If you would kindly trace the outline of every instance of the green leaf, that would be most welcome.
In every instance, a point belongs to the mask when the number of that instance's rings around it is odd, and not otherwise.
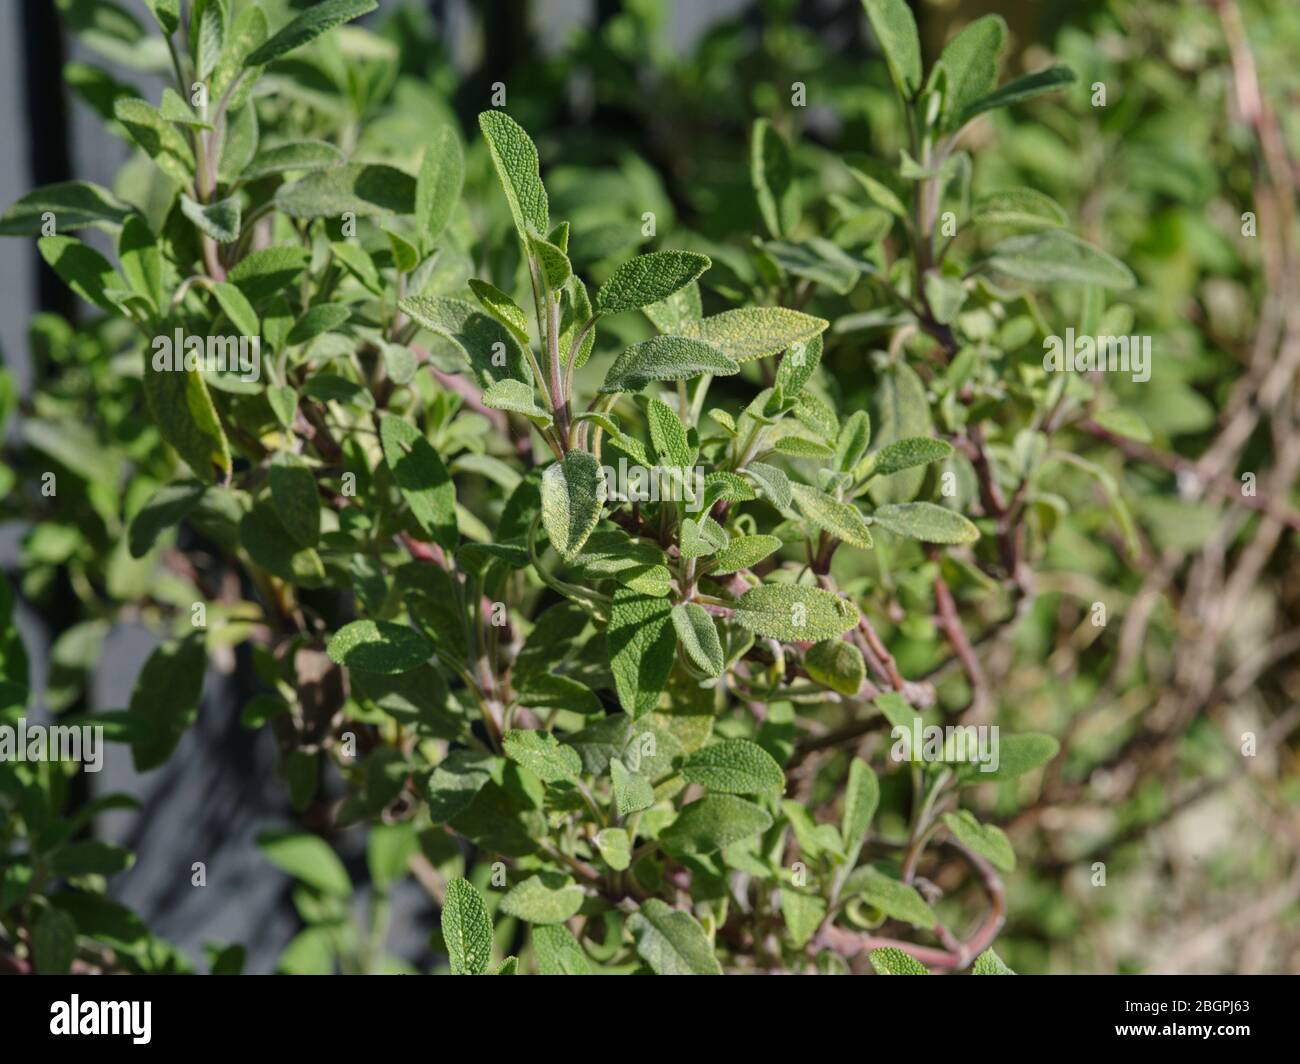
[[[469,279],[469,286],[481,305],[498,321],[509,329],[522,345],[529,344],[528,320],[525,312],[512,298],[489,283],[476,279]]]
[[[408,626],[385,621],[362,619],[352,622],[340,629],[330,640],[327,647],[328,656],[336,663],[359,671],[389,674],[405,672],[426,662],[433,652],[433,648],[423,635]]]
[[[509,377],[531,383],[533,378],[520,343],[508,328],[467,301],[449,298],[421,296],[399,301],[399,308],[421,326],[451,341],[467,358],[483,388],[493,381]]]
[[[650,399],[646,405],[646,419],[655,453],[660,462],[666,465],[681,468],[689,468],[694,458],[695,451],[690,445],[685,427],[672,407],[657,399]]]
[[[235,284],[248,300],[255,306],[295,283],[307,266],[309,254],[303,247],[273,246],[253,251],[241,260],[228,274],[228,281]]]
[[[850,698],[856,696],[865,678],[865,665],[861,651],[853,644],[840,639],[831,639],[814,644],[805,654],[803,664],[810,677],[816,682]]]
[[[207,80],[215,66],[223,48],[226,30],[225,8],[220,0],[196,0],[191,8],[189,29],[192,55],[194,62],[196,76],[201,80]]]
[[[677,817],[660,835],[660,840],[669,852],[678,855],[701,855],[715,852],[734,843],[765,831],[773,824],[770,814],[760,806],[728,794],[710,794],[683,807]]]
[[[500,911],[534,925],[562,924],[578,912],[584,901],[584,890],[567,877],[554,873],[542,873],[531,876],[512,888],[501,900]]]
[[[219,101],[228,93],[228,111],[232,113],[246,106],[253,89],[263,72],[260,68],[246,68],[247,57],[270,38],[270,29],[266,14],[259,5],[227,5],[227,9],[238,6],[239,10],[226,34],[226,43],[209,82],[210,98]]]
[[[977,200],[972,208],[971,221],[984,224],[1016,226],[1036,229],[1061,227],[1067,225],[1069,220],[1066,211],[1052,198],[1034,189],[1025,187],[1015,187],[994,192]]]
[[[181,213],[218,243],[233,243],[239,239],[239,201],[235,196],[212,203],[196,203],[184,193],[181,193]]]
[[[868,956],[872,965],[878,975],[930,975],[929,971],[909,954],[895,947],[873,949]]]
[[[571,746],[562,745],[551,732],[531,730],[511,730],[503,735],[503,750],[507,757],[526,768],[545,783],[577,780],[582,770],[582,762],[578,754]]]
[[[925,300],[937,322],[947,325],[956,319],[964,304],[968,294],[966,286],[960,279],[942,274],[937,271],[932,270],[925,273],[924,281]]]
[[[278,517],[292,538],[302,547],[315,547],[320,538],[321,506],[316,481],[311,469],[301,457],[290,452],[279,451],[273,457],[269,472],[269,480],[272,504]]]
[[[275,203],[285,214],[298,219],[332,218],[337,219],[347,212],[360,216],[387,214],[412,214],[415,208],[416,180],[402,171],[384,164],[349,163],[335,168],[314,171],[298,181],[280,186],[275,195]]]
[[[937,924],[937,917],[918,892],[912,887],[888,876],[869,865],[854,870],[843,888],[845,896],[858,896],[890,918],[903,921],[920,928],[931,929]]]
[[[752,132],[750,148],[750,174],[760,213],[773,238],[779,239],[794,229],[798,223],[799,204],[789,147],[784,138],[763,118],[755,120]]]
[[[662,597],[671,591],[672,574],[666,564],[666,555],[658,545],[648,540],[633,540],[622,532],[595,532],[588,540],[581,553],[572,563],[574,568],[595,579],[611,577],[626,586],[647,595]]]
[[[595,835],[595,842],[600,855],[613,870],[620,871],[627,869],[630,865],[631,849],[631,840],[626,828],[604,828]]]
[[[889,476],[904,470],[944,460],[952,454],[952,447],[945,441],[921,437],[893,441],[871,455],[854,472],[858,478],[869,476]]]
[[[40,975],[67,975],[76,956],[77,927],[73,918],[60,909],[47,905],[41,912],[31,933],[31,943],[36,972]]]
[[[801,242],[767,241],[762,244],[762,249],[783,272],[794,277],[806,278],[841,295],[847,295],[855,286],[862,273],[863,261],[854,259],[829,240],[818,237],[811,237]]]
[[[1014,975],[1017,974],[1005,964],[994,950],[990,948],[978,956],[972,969],[972,975]]]
[[[915,371],[904,362],[899,361],[882,373],[874,399],[873,420],[875,424],[873,436],[879,448],[901,439],[932,436],[933,428],[930,407],[925,386]],[[922,486],[925,475],[923,470],[916,469],[886,480],[878,480],[872,485],[871,496],[876,503],[907,502],[914,498]]]
[[[455,509],[455,487],[438,453],[416,427],[396,416],[389,414],[381,420],[380,433],[386,462],[415,519],[432,540],[446,549],[455,549],[459,539]]]
[[[165,485],[156,491],[132,518],[128,530],[129,551],[132,557],[140,558],[147,554],[163,531],[177,525],[187,517],[197,505],[205,490],[205,485],[197,481],[187,480]]]
[[[997,80],[997,66],[1006,31],[1006,23],[1000,15],[986,15],[970,23],[949,42],[938,63],[946,73],[946,88],[943,104],[943,128],[952,129],[961,114],[995,89]]]
[[[843,803],[841,834],[846,850],[846,867],[851,867],[856,860],[880,801],[880,792],[878,780],[868,764],[856,756],[850,762]]]
[[[342,899],[350,898],[352,892],[352,884],[342,863],[332,848],[320,836],[290,831],[267,831],[258,836],[257,845],[267,860],[283,871],[325,895]]]
[[[906,100],[911,100],[920,86],[922,69],[919,38],[914,17],[905,0],[863,0],[863,5],[886,60],[891,77],[900,95]]]
[[[327,373],[317,373],[306,382],[302,390],[302,395],[324,402],[337,402],[367,411],[373,410],[375,405],[373,396],[365,386],[354,380],[337,374]]]
[[[782,887],[780,907],[783,919],[790,936],[790,944],[796,949],[803,949],[811,939],[825,917],[828,907],[825,900],[817,896],[801,893],[789,887]]]
[[[946,813],[943,817],[944,824],[957,840],[969,849],[985,858],[995,867],[1005,872],[1013,872],[1016,862],[1014,851],[1005,833],[995,825],[981,824],[967,809],[952,813]]]
[[[908,208],[894,191],[882,182],[861,170],[854,167],[849,167],[850,174],[863,188],[873,203],[896,217],[905,218],[909,215]]]
[[[195,164],[193,155],[186,140],[174,126],[162,117],[161,113],[143,100],[135,97],[121,97],[114,102],[114,116],[125,128],[130,136],[154,161],[161,171],[181,185],[188,185],[193,177]]]
[[[781,389],[783,396],[798,398],[820,364],[823,352],[823,338],[818,336],[801,347],[797,345],[782,358],[778,367],[774,387]]]
[[[559,293],[573,274],[572,265],[566,253],[554,244],[539,236],[531,235],[528,242],[528,247],[540,266],[541,274],[545,287],[554,293]]]
[[[96,224],[121,225],[134,216],[131,207],[117,199],[111,192],[94,183],[82,181],[67,181],[37,188],[18,199],[0,215],[0,235],[15,236],[34,235],[41,232],[45,221],[43,215],[47,212],[54,214],[55,231],[61,233]]]
[[[727,311],[683,325],[680,335],[710,345],[735,362],[742,363],[777,354],[799,343],[809,343],[829,326],[826,320],[783,307],[747,307]]]
[[[479,116],[479,125],[487,143],[492,160],[507,200],[521,244],[527,253],[531,235],[543,235],[549,231],[549,210],[546,192],[541,180],[538,155],[535,145],[524,129],[502,110],[483,111]]]
[[[506,958],[496,970],[495,975],[518,975],[518,957],[511,956]]]
[[[816,526],[845,542],[863,549],[872,548],[872,539],[865,518],[855,505],[837,500],[823,492],[804,484],[792,483],[790,487],[795,501],[801,513]]]
[[[895,534],[926,542],[942,544],[957,544],[973,542],[979,538],[979,533],[975,526],[961,514],[935,504],[926,502],[881,505],[874,511],[872,518],[875,523]]]
[[[857,610],[850,602],[827,590],[786,584],[769,584],[749,590],[737,603],[735,617],[742,626],[757,634],[788,642],[816,642],[839,636],[857,625],[859,618]]]
[[[708,343],[676,336],[659,335],[633,344],[621,353],[610,368],[600,389],[603,394],[638,391],[652,381],[667,381],[688,380],[705,373],[720,376],[736,374],[740,370],[737,362]]]
[[[569,279],[562,296],[560,343],[561,362],[567,366],[572,360],[578,368],[585,365],[594,347],[596,328],[584,328],[594,315],[585,284],[575,275]],[[574,352],[572,348],[580,333],[582,337],[578,350]]]
[[[573,560],[599,521],[606,498],[606,486],[603,472],[597,459],[588,452],[575,450],[569,452],[562,461],[551,464],[543,474],[541,487],[542,521],[552,545],[564,559]]]
[[[181,737],[197,716],[206,664],[206,652],[201,634],[195,633],[182,640],[166,643],[156,648],[147,660],[135,683],[128,708],[134,720],[141,725],[141,737],[132,741],[133,762],[137,771],[144,772],[163,764],[174,750]]]
[[[451,753],[433,769],[422,785],[431,822],[436,825],[445,823],[466,809],[491,778],[491,767],[494,762],[500,765],[500,760],[485,754],[472,751],[460,750]]]
[[[713,619],[703,607],[692,602],[673,606],[672,618],[678,641],[692,662],[709,677],[721,676],[725,663],[724,653]]]
[[[1128,267],[1114,257],[1062,230],[1052,229],[1009,238],[994,246],[986,263],[988,267],[1017,280],[1038,283],[1056,282],[1094,285],[1107,288],[1126,289],[1134,287],[1135,279]]]
[[[769,753],[757,744],[747,740],[735,739],[723,741],[702,747],[688,756],[681,769],[682,775],[688,782],[698,784],[711,791],[729,794],[743,794],[782,793],[785,788],[785,778],[781,767]]]
[[[367,862],[372,882],[377,890],[384,892],[407,874],[410,858],[418,851],[419,846],[414,827],[410,822],[389,824],[380,823],[373,826],[367,839]]]
[[[1136,414],[1130,411],[1115,408],[1110,410],[1094,413],[1092,419],[1095,423],[1113,434],[1144,443],[1151,442],[1152,436],[1147,424]]]
[[[734,538],[713,557],[710,572],[715,575],[722,575],[735,572],[752,567],[782,547],[782,541],[774,536],[761,534],[750,536],[739,536]]]
[[[594,975],[592,967],[581,945],[568,929],[560,925],[534,926],[532,933],[532,944],[538,960],[539,973],[543,975]]]
[[[68,843],[55,850],[51,858],[51,872],[57,877],[84,875],[113,875],[131,866],[133,857],[130,851],[121,846],[97,840],[87,839]]]
[[[775,507],[783,512],[787,511],[793,504],[792,486],[784,471],[776,467],[762,463],[752,462],[744,469],[745,474],[756,482],[756,489],[760,496],[771,502]]]
[[[532,385],[512,378],[506,378],[494,382],[485,390],[482,397],[484,405],[492,409],[504,410],[520,414],[532,420],[540,426],[552,424],[552,416],[537,403],[536,393]]]
[[[595,303],[596,309],[603,314],[614,313],[646,307],[666,299],[693,282],[711,265],[710,259],[704,255],[683,251],[665,250],[639,255],[621,264],[597,291]]]
[[[246,65],[251,67],[264,65],[284,55],[305,45],[335,27],[376,9],[378,0],[321,0],[297,16],[247,57]]]
[[[685,322],[697,320],[703,316],[701,295],[698,283],[692,283],[687,285],[662,301],[644,307],[642,311],[660,333],[670,334],[676,332]]]
[[[449,124],[439,129],[433,142],[425,150],[416,186],[415,209],[416,223],[427,242],[432,242],[443,232],[460,197],[464,176],[464,160],[459,135]]]
[[[1059,88],[1074,81],[1076,75],[1067,67],[1058,65],[1015,79],[993,92],[971,103],[958,114],[954,122],[955,127],[961,127],[980,114],[993,109],[1016,103]]]
[[[285,340],[287,347],[306,343],[318,336],[336,329],[350,319],[350,312],[347,307],[333,303],[322,303],[309,307],[290,329]]]
[[[614,592],[606,640],[611,668],[620,702],[634,720],[652,711],[667,682],[675,654],[676,635],[671,618],[671,605],[661,598],[644,595],[621,587]]]
[[[239,175],[242,181],[251,181],[276,174],[294,171],[312,171],[339,167],[346,161],[343,153],[331,143],[317,139],[291,142],[260,150]]]
[[[229,282],[216,282],[211,289],[219,305],[239,334],[250,339],[260,335],[260,324],[256,313],[240,288]]]
[[[1017,778],[1040,767],[1054,758],[1060,750],[1059,742],[1052,736],[1038,733],[1024,733],[999,737],[997,746],[998,764],[996,770],[989,772],[982,771],[981,764],[967,763],[958,770],[959,779],[966,784],[1000,782]]]
[[[253,562],[273,575],[287,582],[310,588],[319,587],[325,583],[326,576],[320,556],[314,549],[300,547],[286,535],[284,527],[270,503],[258,503],[240,519],[238,527],[239,540]]]
[[[231,109],[219,157],[217,177],[221,183],[231,184],[252,161],[256,154],[260,138],[256,106],[249,100],[241,107]]]
[[[628,919],[627,926],[634,936],[638,955],[659,975],[721,975],[722,971],[703,929],[691,914],[675,910],[659,899],[651,898],[642,903],[639,910]]]
[[[625,817],[635,812],[648,808],[654,804],[654,789],[650,782],[642,776],[629,770],[619,758],[612,758],[609,764],[615,807],[620,817]]]
[[[801,458],[819,460],[831,457],[834,452],[827,444],[801,436],[793,435],[787,435],[779,438],[775,441],[773,448],[776,453]]]
[[[156,311],[162,306],[162,254],[157,241],[146,221],[138,215],[131,215],[122,225],[122,230],[117,239],[117,257],[122,262],[122,273],[131,289],[148,300],[149,305]],[[253,316],[253,334],[256,334],[257,319]]]
[[[1118,484],[1114,476],[1106,469],[1094,463],[1068,452],[1057,452],[1055,457],[1076,466],[1095,478],[1105,494],[1124,537],[1127,549],[1131,559],[1138,558],[1140,546],[1128,507],[1120,493]]]
[[[481,975],[487,972],[492,950],[492,926],[482,897],[469,881],[458,876],[448,882],[440,921],[441,931],[448,951],[451,973],[457,975]]]
[[[195,371],[155,367],[156,356],[145,352],[144,391],[149,410],[163,438],[186,463],[197,477],[206,483],[213,483],[230,475],[231,457],[228,442],[202,375]]]
[[[175,32],[179,25],[180,21],[179,0],[144,0],[147,6],[165,35],[169,36]]]
[[[105,258],[97,251],[73,237],[49,236],[38,240],[38,249],[42,257],[63,281],[81,298],[113,315],[119,314],[117,305],[108,293],[125,287],[125,283]]]

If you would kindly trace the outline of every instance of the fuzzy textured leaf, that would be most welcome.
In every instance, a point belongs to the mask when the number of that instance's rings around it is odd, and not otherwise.
[[[566,560],[574,559],[599,521],[606,498],[606,486],[603,472],[598,461],[588,452],[575,450],[566,455],[563,461],[554,463],[545,470],[541,483],[542,521],[552,545]]]
[[[458,877],[448,881],[440,922],[442,934],[447,947],[451,972],[457,975],[481,975],[487,973],[492,949],[492,926],[482,897],[468,880]]]
[[[956,544],[973,542],[979,538],[979,533],[975,526],[961,514],[935,504],[926,502],[890,504],[877,508],[872,515],[873,521],[893,533],[926,542],[944,544]]]
[[[549,732],[525,730],[511,730],[503,736],[502,747],[507,757],[526,768],[545,783],[553,783],[576,780],[582,769],[581,759],[576,751],[571,747],[563,745]]]
[[[348,668],[360,671],[390,674],[404,672],[423,664],[433,652],[433,647],[419,632],[407,626],[385,621],[362,619],[350,623],[338,631],[329,641],[327,652],[331,660]]]
[[[671,824],[660,834],[660,840],[671,853],[701,855],[715,852],[731,844],[767,830],[773,824],[770,814],[760,806],[728,794],[712,794],[686,805]]]
[[[708,344],[736,363],[742,363],[778,354],[799,343],[808,343],[823,332],[829,324],[826,320],[783,307],[742,307],[684,324],[679,335]]]
[[[547,195],[540,177],[538,153],[532,140],[519,124],[503,111],[483,111],[479,116],[479,125],[486,141],[499,179],[506,196],[521,244],[528,250],[531,235],[544,235],[549,230],[549,211]]]
[[[629,589],[618,589],[614,594],[606,640],[612,670],[620,702],[633,719],[638,719],[652,710],[667,681],[673,662],[676,644],[671,605],[662,599],[641,594]]]
[[[735,617],[739,623],[755,633],[787,642],[815,642],[836,637],[853,628],[859,621],[858,611],[850,602],[827,590],[793,585],[770,584],[748,590],[737,604]]]
[[[305,45],[336,26],[377,9],[377,0],[321,0],[297,16],[246,58],[246,65],[252,67],[266,64],[281,56]]]
[[[380,426],[385,460],[395,479],[398,487],[422,529],[437,543],[446,549],[454,549],[458,541],[454,485],[438,453],[418,429],[395,415],[385,415]]]
[[[780,793],[785,790],[785,778],[781,767],[769,753],[757,744],[747,740],[735,739],[707,745],[691,754],[682,765],[683,778],[714,792],[741,795],[747,794]]]
[[[711,344],[678,336],[656,336],[630,345],[612,364],[600,389],[603,394],[638,391],[653,381],[667,381],[688,380],[706,373],[718,376],[732,375],[740,371],[738,363]]]
[[[712,264],[707,256],[685,251],[663,250],[640,255],[621,264],[597,291],[594,307],[601,313],[613,313],[642,308],[666,299],[698,278]]]
[[[659,899],[649,898],[629,919],[627,925],[635,939],[638,954],[658,975],[721,975],[722,971],[707,937],[697,921],[688,913],[675,910]]]

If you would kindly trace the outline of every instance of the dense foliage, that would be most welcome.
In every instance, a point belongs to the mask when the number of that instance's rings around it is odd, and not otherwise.
[[[240,720],[271,733],[299,825],[262,836],[264,856],[294,877],[303,928],[279,960],[285,972],[413,970],[384,949],[387,892],[413,874],[442,912],[434,945],[454,973],[948,972],[1140,967],[1163,959],[1110,941],[1071,953],[1079,929],[1115,907],[1175,904],[1108,861],[1134,841],[1149,868],[1143,833],[1265,762],[1254,799],[1294,836],[1295,789],[1271,758],[1288,759],[1295,675],[1276,673],[1296,607],[1288,499],[1296,478],[1294,183],[1284,135],[1263,103],[1229,129],[1227,85],[1245,47],[1237,8],[1157,14],[1125,4],[1004,75],[1007,22],[987,14],[925,43],[904,0],[866,0],[855,18],[876,59],[829,61],[775,6],[759,42],[718,32],[688,61],[653,47],[652,5],[635,5],[572,44],[570,63],[591,63],[603,105],[694,121],[703,109],[731,136],[720,148],[645,135],[655,158],[554,135],[555,64],[483,88],[473,128],[456,118],[453,79],[397,4],[375,32],[348,24],[377,4],[151,0],[148,29],[108,0],[61,4],[89,44],[114,60],[174,77],[155,101],[89,63],[68,69],[75,90],[135,150],[112,191],[81,180],[35,190],[5,212],[0,232],[27,238],[90,312],[79,323],[41,314],[30,327],[36,378],[5,473],[8,517],[28,520],[20,595],[38,605],[66,577],[83,612],[54,645],[45,706],[72,709],[112,623],[140,618],[161,635],[126,708],[64,715],[61,724],[95,725],[141,771],[164,765],[199,713],[205,669],[250,656],[261,685]],[[131,854],[85,833],[94,815],[130,799],[71,800],[74,763],[0,763],[0,954],[18,970],[167,971],[191,964],[104,892]],[[1155,337],[1149,373],[1048,365],[1054,341]],[[30,713],[26,656],[10,623],[1,655],[5,723]],[[334,843],[364,824],[371,902],[362,918]],[[1295,879],[1284,856],[1239,840],[1226,859],[1265,884]],[[807,105],[837,112],[836,134],[808,130]],[[650,101],[617,62],[656,69]],[[239,970],[237,944],[212,952],[214,970]],[[1184,91],[1202,64],[1213,69],[1198,101]],[[1282,889],[1264,922],[1296,909]],[[1169,61],[1143,58],[1166,35]],[[1269,565],[1291,579],[1269,592]]]

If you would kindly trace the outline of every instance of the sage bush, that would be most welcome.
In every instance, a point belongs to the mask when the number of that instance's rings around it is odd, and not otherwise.
[[[1255,69],[1238,5],[1152,11],[1118,0],[1002,70],[1011,30],[996,13],[958,24],[925,10],[926,45],[904,0],[868,0],[852,16],[867,50],[829,58],[772,3],[757,41],[724,28],[685,58],[655,47],[654,5],[634,5],[574,40],[563,58],[594,69],[602,99],[645,114],[653,159],[563,140],[554,67],[476,86],[470,125],[449,104],[458,86],[409,8],[370,1],[149,0],[150,24],[110,0],[69,0],[68,24],[104,57],[170,79],[154,99],[93,64],[69,64],[70,86],[133,150],[112,190],[81,180],[35,189],[4,212],[0,232],[29,241],[80,302],[77,321],[41,313],[29,327],[35,386],[20,402],[6,376],[5,517],[26,523],[22,573],[4,602],[3,721],[15,727],[41,702],[65,726],[101,729],[108,751],[147,772],[165,764],[200,713],[205,671],[250,661],[261,687],[239,710],[242,727],[270,732],[297,824],[268,826],[258,845],[291,878],[302,928],[277,961],[286,973],[418,971],[386,947],[391,891],[410,876],[438,911],[434,969],[459,974],[933,973],[1295,967],[1295,483],[1298,465],[1294,125],[1248,91]],[[109,895],[132,855],[88,829],[130,797],[87,793],[75,762],[0,761],[0,963],[15,971],[168,972],[196,966]],[[1231,817],[1270,824],[1292,847],[1226,840],[1209,875],[1234,900],[1184,907],[1149,870],[1190,860],[1163,833],[1189,808],[1241,791]],[[124,708],[84,705],[84,681],[112,624],[141,621],[159,636]],[[12,617],[14,594],[38,607],[66,579],[81,613],[53,645],[45,691],[35,693]],[[1246,953],[1218,918],[1229,904],[1250,929],[1286,922],[1276,946]],[[335,850],[364,835],[366,880],[356,884]],[[244,946],[221,943],[200,969],[239,972]],[[702,111],[729,135],[716,144],[688,139]],[[1284,79],[1280,47],[1262,44],[1262,77]],[[1179,953],[1203,924],[1220,942]],[[834,134],[805,117],[816,106],[836,114]]]

